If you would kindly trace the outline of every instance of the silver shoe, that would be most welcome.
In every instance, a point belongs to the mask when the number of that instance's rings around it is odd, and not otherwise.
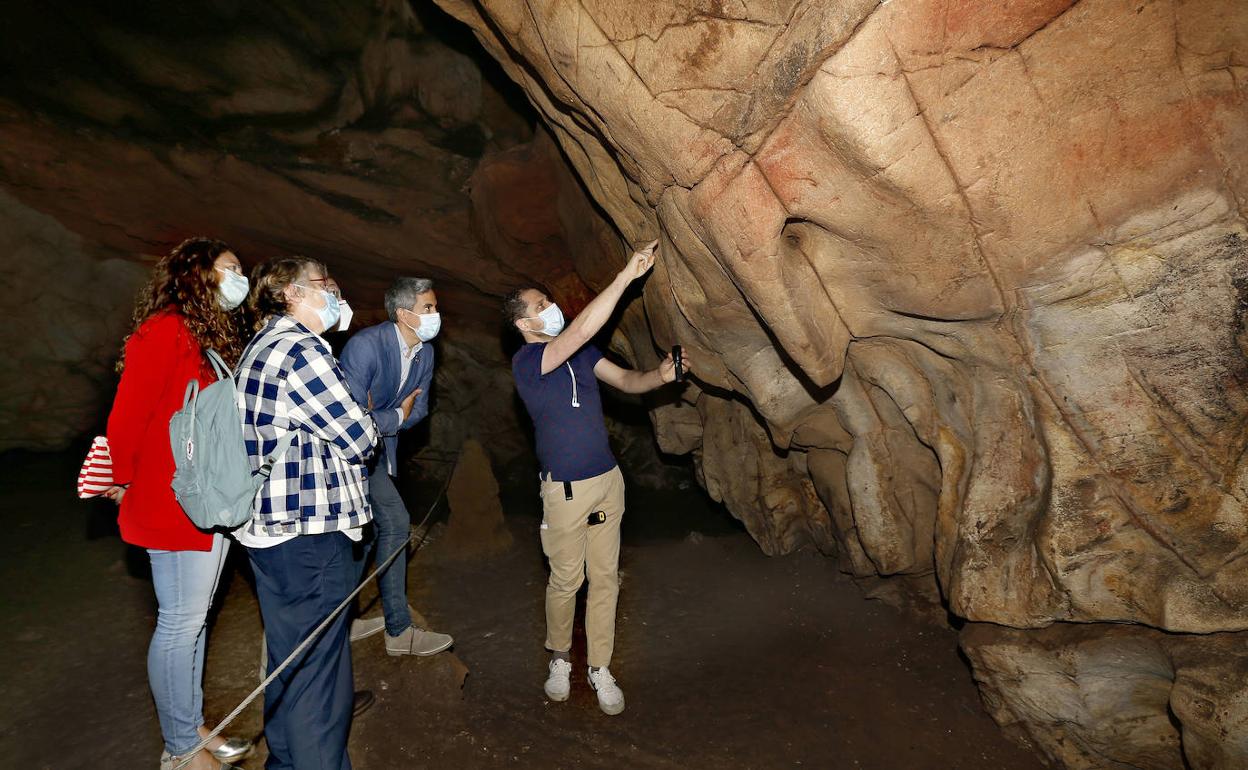
[[[241,759],[257,747],[248,740],[244,740],[240,738],[228,738],[221,748],[209,753],[222,764],[220,770],[241,770],[230,764],[233,760]],[[182,760],[181,756],[173,756],[167,751],[161,751],[160,758],[160,770],[175,770]]]
[[[171,756],[167,751],[162,751],[160,762],[160,770],[176,770],[184,758]],[[241,768],[231,764],[222,763],[217,770],[244,770]],[[250,751],[251,746],[250,742],[246,742],[248,746],[248,751]],[[232,741],[227,741],[227,745],[231,742]]]
[[[229,763],[247,756],[254,749],[254,744],[250,741],[239,738],[227,738],[222,746],[217,749],[211,751],[212,755],[217,759],[224,763]]]

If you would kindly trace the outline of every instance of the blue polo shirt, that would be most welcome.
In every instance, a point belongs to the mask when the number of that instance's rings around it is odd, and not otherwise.
[[[536,449],[543,474],[549,473],[555,481],[577,481],[598,476],[616,467],[616,461],[610,449],[594,367],[604,355],[592,345],[585,345],[565,363],[545,375],[541,375],[541,362],[546,342],[525,344],[513,357],[512,365],[516,388],[535,426]],[[573,406],[575,385],[575,401],[579,406]]]

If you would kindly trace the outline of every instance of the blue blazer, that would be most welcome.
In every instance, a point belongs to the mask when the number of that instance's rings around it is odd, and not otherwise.
[[[427,416],[435,355],[433,347],[427,343],[416,353],[405,382],[400,385],[399,378],[402,366],[396,323],[385,322],[360,330],[346,342],[340,357],[340,363],[353,397],[359,405],[366,409],[371,394],[373,416],[381,435],[387,470],[397,472],[397,455],[398,433],[414,426]],[[416,399],[409,417],[401,422],[397,411],[402,401],[418,387],[423,391]]]

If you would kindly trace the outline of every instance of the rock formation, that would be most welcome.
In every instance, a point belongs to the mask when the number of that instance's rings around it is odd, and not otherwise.
[[[463,442],[447,490],[447,502],[450,509],[450,517],[442,540],[453,557],[482,558],[506,551],[512,544],[513,540],[504,520],[504,514],[499,495],[499,486],[491,466],[489,457],[481,443],[473,438]]]
[[[932,575],[952,615],[978,622],[965,643],[998,717],[1069,766],[1178,767],[1180,751],[1195,766],[1234,767],[1247,734],[1237,715],[1242,679],[1222,678],[1218,637],[1185,636],[1248,629],[1245,310],[1248,306],[1248,154],[1248,6],[1228,0],[1090,0],[1003,4],[981,0],[806,1],[437,0],[467,25],[528,95],[592,197],[627,242],[660,237],[662,260],[644,290],[644,323],[621,329],[641,363],[677,340],[695,353],[702,385],[685,391],[689,409],[667,405],[652,412],[661,447],[696,454],[707,489],[743,520],[766,551],[779,554],[812,542],[859,575]],[[1147,650],[1134,670],[1156,672],[1147,687],[1100,673],[1131,645]],[[1139,717],[1129,730],[1112,727],[1087,702],[1090,691]],[[1048,688],[1046,670],[1072,679],[1066,695],[1039,702],[1027,693]],[[1065,739],[1039,738],[1060,722]]]

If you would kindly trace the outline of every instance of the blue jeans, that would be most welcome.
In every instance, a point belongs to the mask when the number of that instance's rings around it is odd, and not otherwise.
[[[148,670],[149,680],[167,752],[175,756],[187,753],[201,741],[197,730],[203,723],[203,696],[202,685],[206,635],[206,618],[225,560],[229,542],[220,534],[214,534],[211,551],[173,551],[148,549],[158,607],[156,626],[148,651]]]
[[[265,766],[269,770],[351,770],[346,744],[352,717],[354,687],[350,654],[348,615],[344,610],[321,635],[274,680],[265,691],[264,730],[270,754]],[[354,590],[355,572],[350,538],[341,533],[302,535],[268,548],[247,549],[256,579],[256,590],[264,623],[269,674]]]
[[[360,551],[357,567],[357,581],[363,577],[370,553],[375,551],[378,564],[410,539],[410,515],[392,479],[386,472],[383,457],[369,475],[369,499],[374,521],[374,536]],[[407,554],[405,549],[377,579],[385,620],[386,633],[396,637],[412,625],[412,618],[408,606],[406,583]]]

